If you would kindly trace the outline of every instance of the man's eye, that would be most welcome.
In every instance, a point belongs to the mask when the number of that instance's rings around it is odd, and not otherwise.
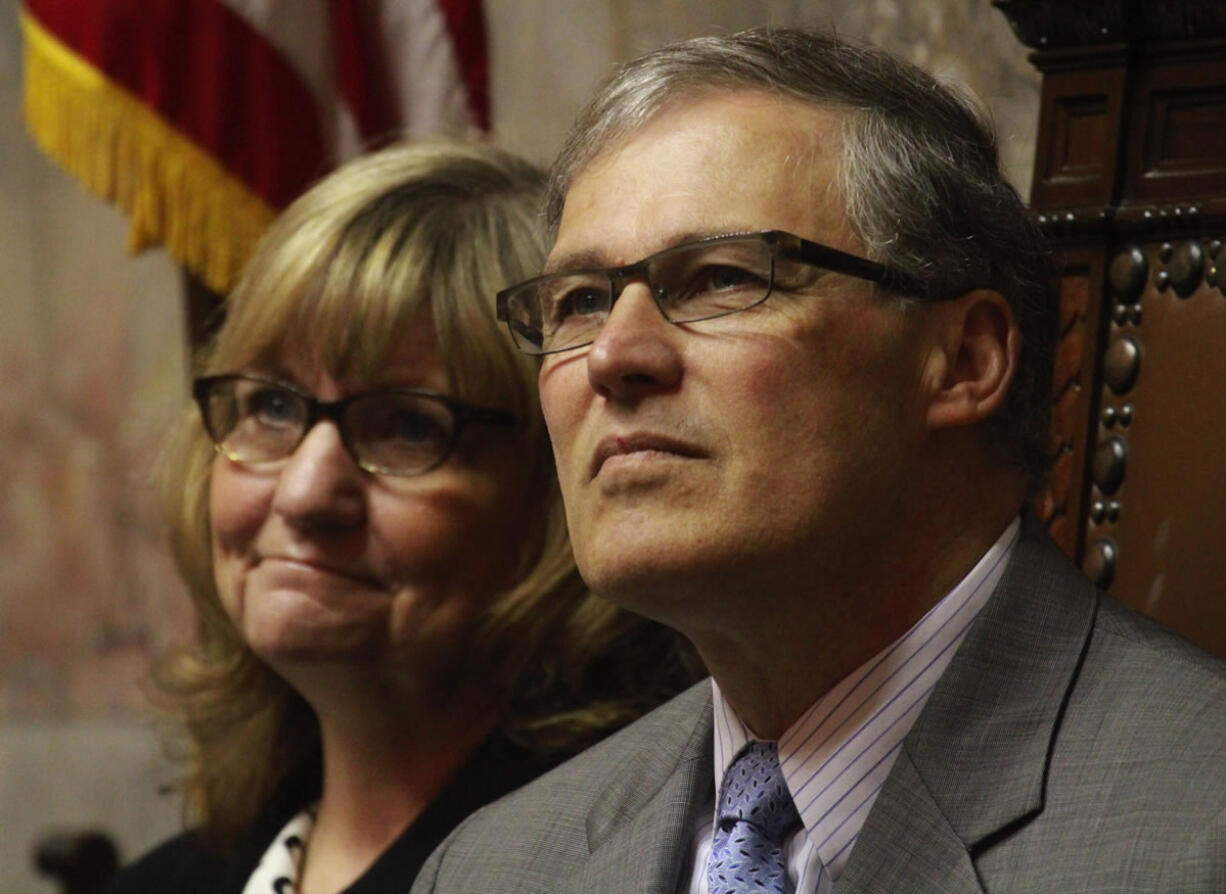
[[[766,280],[760,275],[744,268],[727,265],[709,265],[700,269],[695,279],[695,292],[725,291],[744,288],[760,288],[766,285]]]
[[[685,271],[679,271],[672,277],[662,279],[657,288],[657,301],[662,307],[687,308],[687,312],[720,313],[741,308],[761,297],[769,286],[769,279],[742,266],[710,263],[697,266]]]
[[[563,294],[557,304],[556,317],[561,320],[573,315],[586,316],[604,312],[607,308],[608,299],[606,290],[591,287],[575,287]]]

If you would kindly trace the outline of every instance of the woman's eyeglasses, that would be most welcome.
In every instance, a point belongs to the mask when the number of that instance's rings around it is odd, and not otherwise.
[[[193,382],[193,395],[201,413],[205,429],[220,453],[239,463],[257,466],[273,463],[290,456],[318,421],[328,419],[337,425],[343,445],[358,466],[370,472],[395,476],[416,476],[436,468],[448,458],[467,423],[513,425],[516,417],[506,412],[476,407],[424,390],[385,388],[354,394],[335,401],[323,401],[289,384],[256,375],[231,374],[199,378]]]

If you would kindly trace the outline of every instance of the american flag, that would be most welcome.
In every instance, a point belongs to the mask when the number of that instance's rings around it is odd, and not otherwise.
[[[92,191],[118,205],[130,220],[129,247],[134,251],[161,242],[176,260],[215,291],[224,293],[270,219],[311,183],[340,162],[390,138],[480,132],[489,127],[487,46],[481,0],[25,0],[22,15],[24,43],[24,108],[28,129],[41,148]]]

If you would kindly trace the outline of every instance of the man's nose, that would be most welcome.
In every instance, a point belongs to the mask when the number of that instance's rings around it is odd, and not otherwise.
[[[679,382],[682,372],[680,340],[686,334],[665,318],[653,299],[646,283],[639,280],[627,283],[610,310],[587,355],[589,380],[594,390],[602,396],[614,400],[636,399],[656,391],[670,390]]]
[[[290,524],[300,529],[353,527],[362,523],[366,512],[365,474],[358,466],[345,447],[335,423],[325,420],[317,423],[311,428],[281,469],[272,507]]]

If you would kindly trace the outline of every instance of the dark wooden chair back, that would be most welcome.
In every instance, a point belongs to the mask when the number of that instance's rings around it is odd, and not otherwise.
[[[1064,0],[995,0],[1023,42],[1035,50],[1030,59],[1044,76],[1031,202],[1048,234],[1063,254],[1060,343],[1056,363],[1052,446],[1056,456],[1051,483],[1037,506],[1053,535],[1091,578],[1126,603],[1173,627],[1226,658],[1226,507],[1226,142],[1226,5],[1215,0],[1152,3],[1145,0],[1075,3]]]

